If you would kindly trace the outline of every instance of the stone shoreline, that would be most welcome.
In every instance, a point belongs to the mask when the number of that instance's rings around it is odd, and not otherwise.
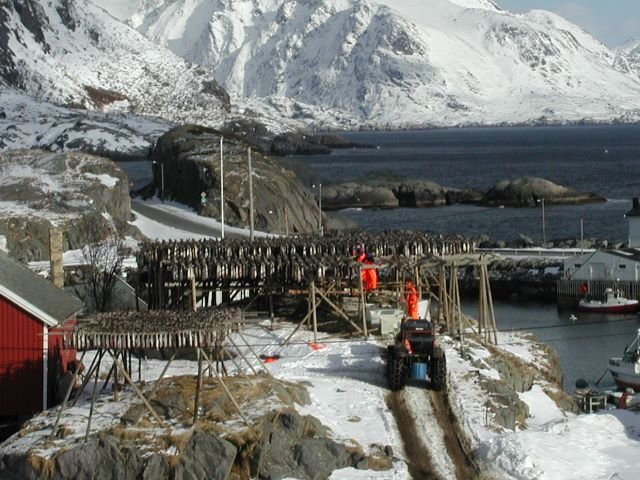
[[[412,208],[435,207],[456,204],[468,204],[501,207],[536,207],[542,201],[548,205],[557,204],[575,205],[606,202],[605,198],[594,193],[579,192],[569,187],[557,184],[545,179],[533,177],[522,177],[514,180],[502,180],[485,193],[471,189],[459,189],[442,186],[433,181],[425,180],[415,181],[395,179],[382,179],[370,178],[360,182],[352,181],[325,187],[322,194],[323,210],[337,210],[349,208],[387,208],[408,207]]]

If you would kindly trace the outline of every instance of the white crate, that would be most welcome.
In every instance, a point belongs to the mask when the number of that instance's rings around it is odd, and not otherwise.
[[[387,307],[377,307],[371,304],[366,304],[365,316],[367,323],[373,326],[377,326],[381,324],[381,319],[385,317],[402,318],[404,313],[402,309]]]

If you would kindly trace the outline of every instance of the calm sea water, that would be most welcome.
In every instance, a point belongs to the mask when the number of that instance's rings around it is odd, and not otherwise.
[[[361,179],[371,172],[391,172],[413,179],[431,180],[448,187],[469,188],[486,191],[500,180],[529,176],[541,177],[582,191],[600,194],[608,199],[608,203],[582,206],[545,206],[546,239],[579,238],[582,218],[585,237],[605,238],[614,241],[624,241],[628,232],[624,214],[630,209],[632,196],[640,196],[640,125],[601,126],[478,128],[391,132],[358,132],[343,134],[353,140],[375,145],[375,149],[337,150],[329,156],[300,157],[319,173],[327,184]],[[542,239],[542,213],[540,208],[490,208],[462,205],[445,207],[413,209],[343,211],[345,215],[359,223],[363,228],[372,230],[401,229],[418,229],[437,233],[486,234],[495,239],[512,240],[522,233],[536,240]]]
[[[559,356],[564,376],[564,389],[572,392],[578,379],[585,379],[592,385],[600,379],[607,365],[608,358],[612,356],[621,356],[624,348],[634,340],[640,324],[640,320],[637,315],[610,315],[578,312],[567,310],[558,310],[555,304],[533,303],[511,303],[496,301],[494,305],[498,330],[507,331],[511,330],[526,331],[532,333],[539,339],[555,349]],[[467,301],[462,304],[463,311],[474,317],[478,317],[478,303],[473,301]],[[601,389],[616,389],[611,376],[607,373],[598,384]],[[578,319],[572,320],[572,313]]]

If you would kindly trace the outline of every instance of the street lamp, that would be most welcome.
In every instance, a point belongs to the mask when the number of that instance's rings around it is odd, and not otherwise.
[[[160,164],[161,180],[161,186],[160,193],[161,201],[164,202],[164,163],[153,160],[152,164],[156,165]]]
[[[545,215],[545,207],[544,198],[541,199],[542,220],[542,228],[543,248],[546,243],[546,236]]]
[[[276,230],[276,233],[280,234],[280,222],[278,217],[276,215],[276,221],[274,222],[274,226]],[[268,213],[271,217],[272,214],[273,216],[275,212],[274,211],[270,209],[269,211],[268,209]]]
[[[322,184],[320,183],[317,185],[319,186],[318,207],[318,227],[319,235],[323,237],[322,215]],[[315,189],[316,185],[314,183],[311,188]]]
[[[543,248],[546,243],[546,236],[545,215],[545,207],[544,198],[540,199],[536,199],[536,203],[540,203],[541,205],[542,219],[542,244]]]

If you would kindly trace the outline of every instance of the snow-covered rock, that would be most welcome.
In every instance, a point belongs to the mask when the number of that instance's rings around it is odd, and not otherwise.
[[[0,150],[26,148],[35,148],[53,151],[66,151],[79,150],[117,160],[122,160],[146,158],[150,149],[158,138],[172,127],[172,123],[166,120],[133,114],[119,114],[68,108],[37,100],[12,88],[6,88],[0,92]]]
[[[120,232],[131,218],[131,209],[128,178],[111,160],[79,152],[67,153],[55,153],[39,150],[12,150],[0,153],[0,235],[5,237],[5,245],[12,255],[21,260],[39,260],[49,258],[48,240],[50,227],[55,226],[62,228],[65,233],[64,249],[81,248],[85,245],[109,235],[115,228]]]
[[[173,50],[177,54],[208,69],[238,102],[310,124],[345,126],[402,126],[542,122],[631,120],[640,118],[640,85],[637,74],[621,67],[615,53],[577,26],[552,13],[538,10],[523,14],[510,13],[491,0],[432,0],[424,3],[407,0],[241,0],[212,2],[205,0],[140,0],[126,9],[118,2],[95,0],[132,24],[150,39]]]

